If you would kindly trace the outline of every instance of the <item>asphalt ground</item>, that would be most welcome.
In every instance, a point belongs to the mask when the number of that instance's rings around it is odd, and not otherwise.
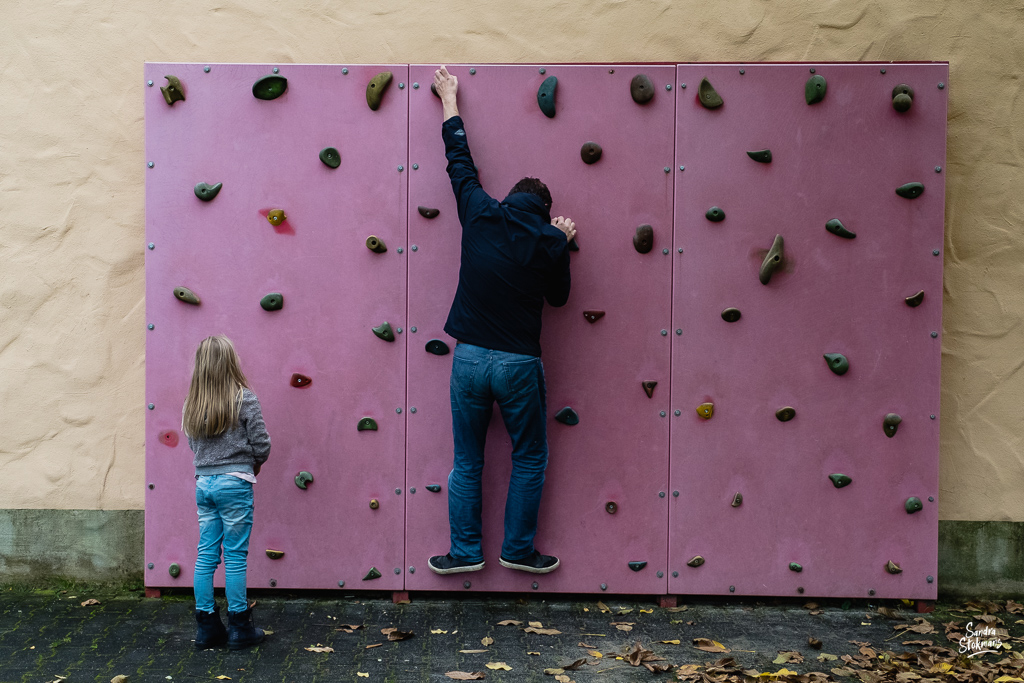
[[[838,682],[873,683],[873,675],[845,679],[829,672],[844,661],[819,661],[820,654],[857,656],[865,645],[895,654],[919,650],[922,646],[900,644],[917,636],[956,650],[956,644],[946,640],[942,622],[967,622],[973,615],[957,604],[937,603],[933,614],[916,614],[913,606],[890,601],[810,601],[685,599],[674,609],[658,607],[653,598],[627,596],[585,596],[414,594],[409,604],[393,604],[390,594],[293,593],[250,591],[255,624],[271,631],[262,645],[244,651],[195,650],[194,602],[187,592],[146,599],[143,592],[72,586],[44,590],[7,587],[0,590],[0,681],[30,683],[104,681],[127,675],[127,683],[178,681],[288,682],[353,681],[451,681],[446,672],[483,672],[487,681],[601,682],[671,680],[688,671],[697,682],[750,680],[758,672],[765,681],[813,681],[796,675],[817,671]],[[631,663],[625,655],[639,646],[652,652],[648,664],[673,667],[662,674]],[[1024,635],[1024,615],[1002,613],[1010,635]],[[936,632],[923,636],[895,626],[915,624],[914,617],[924,617]],[[720,643],[727,652],[713,653],[696,649],[695,638]],[[717,660],[735,658],[731,675],[710,669]],[[389,640],[383,628],[412,634],[404,640]],[[577,668],[545,675],[545,669],[563,668],[584,658]],[[776,663],[781,651],[800,653],[783,664]],[[899,612],[887,616],[877,611],[879,606]],[[822,641],[820,651],[809,644],[811,638]]]

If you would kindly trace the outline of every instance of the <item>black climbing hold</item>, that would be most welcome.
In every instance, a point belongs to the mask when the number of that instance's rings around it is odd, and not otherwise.
[[[583,144],[580,151],[581,158],[587,165],[595,163],[600,159],[603,151],[600,145],[595,142],[590,141]]]
[[[267,75],[257,80],[252,87],[252,95],[258,99],[265,100],[272,100],[277,98],[284,94],[287,88],[287,78],[277,75]]]
[[[770,163],[772,160],[772,155],[770,149],[763,149],[765,150],[749,151],[746,152],[751,159],[760,163]]]
[[[787,406],[779,409],[775,413],[778,420],[782,422],[786,422],[792,420],[795,416],[795,409],[791,407]]]
[[[703,78],[698,89],[698,99],[703,106],[709,109],[713,109],[719,107],[724,103],[721,97],[710,83],[707,78]]]
[[[633,245],[637,252],[644,254],[650,252],[653,247],[653,229],[651,225],[647,224],[642,224],[637,227],[633,238]]]
[[[887,572],[891,574],[899,574],[903,572],[902,568],[891,560],[889,560],[885,567]]]
[[[844,238],[851,239],[856,237],[857,234],[847,229],[839,219],[832,219],[826,222],[826,230],[831,233]]]
[[[176,578],[180,575],[181,571],[181,566],[177,563],[171,563],[168,568],[168,572],[171,577]]]
[[[436,85],[433,83],[431,83],[430,88],[431,91],[434,96],[440,98],[440,96],[436,89]]]
[[[892,95],[892,105],[895,110],[902,113],[908,111],[911,107],[913,102],[914,92],[912,88],[905,84],[900,84],[893,88]]]
[[[579,246],[575,238],[568,242],[568,249],[573,252],[579,252]]]
[[[431,485],[428,485],[425,487],[428,491],[435,492],[435,493],[440,492],[442,486],[435,484]]]
[[[715,222],[719,222],[725,220],[725,214],[723,210],[716,206],[713,206],[706,211],[705,217],[710,221]]]
[[[430,208],[423,206],[419,206],[417,210],[420,214],[422,216],[428,219],[433,219],[439,215],[439,209],[434,208]]]
[[[557,412],[554,417],[554,420],[570,426],[579,424],[579,416],[571,407],[567,406]]]
[[[910,199],[916,198],[922,194],[924,190],[923,184],[919,182],[910,182],[895,189],[896,194],[902,197]]]
[[[357,431],[364,431],[368,430],[373,431],[377,431],[378,427],[377,423],[373,418],[369,417],[364,417],[359,420],[357,427]]]
[[[700,555],[696,555],[687,562],[687,565],[694,568],[699,567],[705,563],[705,559]]]
[[[905,509],[908,514],[912,514],[923,509],[923,505],[921,500],[916,497],[909,497],[905,502]]]
[[[366,91],[366,100],[368,105],[371,110],[376,111],[381,104],[384,93],[393,79],[393,74],[389,71],[385,71],[378,74],[367,84]]]
[[[319,156],[320,160],[327,166],[331,168],[339,168],[341,161],[340,153],[336,148],[330,147],[326,147],[320,151]]]
[[[802,572],[802,565],[798,563],[792,561],[789,565],[789,569],[795,572]]]
[[[371,580],[380,578],[382,576],[380,571],[376,567],[371,567],[367,574],[363,577],[363,581]]]
[[[308,484],[313,482],[313,475],[307,471],[301,471],[294,477],[295,485],[301,489],[306,490]]]
[[[263,309],[267,311],[275,311],[283,309],[283,294],[274,292],[276,293],[270,293],[266,295],[261,299],[260,304]]]
[[[278,550],[268,549],[265,552],[267,557],[274,560],[283,558],[286,552]]]
[[[558,81],[557,77],[551,76],[544,80],[537,92],[537,98],[538,104],[542,112],[549,118],[553,118],[556,112],[555,105],[555,98]]]
[[[374,235],[370,235],[365,241],[366,247],[375,253],[383,253],[387,251],[387,248],[382,239]]]
[[[605,316],[605,312],[598,310],[586,310],[582,312],[584,316],[587,321],[592,324],[601,318]]]
[[[177,101],[184,101],[185,97],[181,82],[178,78],[172,75],[165,76],[169,85],[161,87],[161,91],[168,105],[172,105]]]
[[[769,282],[774,271],[782,264],[784,240],[781,235],[776,235],[771,248],[766,255],[759,270],[759,281],[766,286]]]
[[[641,382],[643,389],[649,398],[652,398],[654,390],[658,383],[659,382],[651,380],[647,380]]]
[[[290,384],[294,387],[304,388],[310,386],[312,382],[311,378],[307,376],[298,373],[294,373],[291,377]]]
[[[426,351],[432,354],[440,356],[446,355],[450,352],[450,348],[444,341],[437,339],[432,339],[426,343],[425,347]]]
[[[372,328],[373,333],[382,340],[389,342],[394,342],[396,338],[393,330],[389,323],[386,321],[380,325]]]
[[[641,570],[648,565],[646,561],[631,561],[627,563],[629,567],[632,571],[637,572]]]
[[[824,356],[830,369],[833,372],[838,375],[842,375],[846,373],[849,368],[849,361],[843,354],[837,353],[826,353]]]
[[[908,306],[912,307],[916,307],[923,302],[924,294],[924,290],[920,290],[920,291],[912,296],[906,297],[905,301]]]
[[[730,323],[738,321],[741,317],[741,313],[739,309],[730,307],[723,310],[721,316],[725,321]]]
[[[731,503],[732,508],[738,507],[742,504],[743,498],[742,494],[738,491],[734,496],[734,497]]]
[[[842,488],[852,483],[852,478],[844,474],[838,473],[833,473],[828,477],[832,482],[835,488]]]
[[[826,94],[827,84],[825,78],[820,75],[814,75],[809,78],[805,85],[805,99],[808,105],[814,104],[823,100]]]
[[[617,503],[609,501],[605,506],[605,510],[610,514],[615,514],[617,511]]]
[[[173,289],[173,294],[178,300],[191,305],[200,305],[200,298],[188,288],[179,286]]]
[[[900,415],[893,413],[888,413],[883,420],[883,428],[886,436],[891,438],[896,434],[898,427],[902,420]]]
[[[655,89],[652,82],[649,77],[643,74],[638,74],[630,81],[630,90],[632,98],[637,104],[645,104],[653,98],[655,93]]]
[[[197,198],[204,201],[210,201],[216,197],[222,187],[222,183],[217,183],[212,186],[204,182],[200,182],[194,186],[194,192]]]

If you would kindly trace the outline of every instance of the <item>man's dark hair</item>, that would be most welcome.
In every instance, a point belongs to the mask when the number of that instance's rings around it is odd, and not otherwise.
[[[510,195],[516,193],[526,193],[533,194],[539,197],[546,207],[550,209],[552,202],[551,195],[546,185],[537,178],[525,177],[515,184],[509,193]]]

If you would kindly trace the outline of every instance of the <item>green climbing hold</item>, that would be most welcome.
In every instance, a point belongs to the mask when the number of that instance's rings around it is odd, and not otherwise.
[[[923,509],[923,505],[921,500],[917,497],[909,497],[905,503],[905,509],[908,514],[912,514],[919,511]]]
[[[782,265],[784,241],[781,235],[776,235],[772,245],[765,257],[759,270],[759,280],[764,285],[769,284],[772,275],[777,268]]]
[[[638,74],[631,79],[630,90],[632,98],[637,104],[645,104],[654,98],[655,89],[653,84],[649,77],[643,74]]]
[[[901,113],[908,111],[911,107],[913,102],[914,92],[912,88],[905,84],[895,86],[892,92],[892,105],[895,110]]]
[[[719,107],[724,103],[721,97],[710,83],[707,78],[703,78],[698,89],[698,99],[703,106],[709,109],[714,109]]]
[[[375,567],[371,567],[367,574],[363,577],[363,581],[371,580],[380,578],[382,575],[380,571]]]
[[[842,488],[852,483],[852,478],[844,474],[838,473],[833,473],[828,477],[832,482],[835,488]]]
[[[916,307],[923,302],[924,294],[924,290],[920,290],[919,292],[911,296],[906,297],[905,301],[908,306],[912,307]]]
[[[696,555],[687,562],[687,565],[694,568],[702,566],[705,562],[705,559],[701,555]]]
[[[276,292],[265,295],[260,301],[260,306],[267,311],[275,311],[283,309],[283,294]]]
[[[641,570],[648,565],[646,561],[631,561],[627,563],[629,567],[632,571],[637,572]]]
[[[200,305],[200,298],[188,288],[179,286],[174,288],[173,291],[174,296],[179,300],[185,303],[193,305]]]
[[[832,219],[826,222],[826,230],[831,233],[843,238],[852,239],[856,237],[857,234],[847,229],[839,219]]]
[[[161,91],[168,105],[172,105],[177,101],[184,101],[185,97],[181,82],[178,78],[172,75],[165,76],[169,85],[161,87]]]
[[[772,154],[769,148],[764,150],[748,151],[746,153],[751,159],[760,163],[770,163],[772,160]]]
[[[808,105],[814,104],[823,100],[826,94],[827,84],[825,78],[820,75],[814,75],[809,78],[805,85],[805,99]]]
[[[705,216],[709,221],[716,222],[722,222],[725,218],[725,214],[723,210],[716,206],[713,206],[707,210]]]
[[[897,195],[905,198],[912,199],[920,196],[924,190],[923,184],[919,182],[909,182],[895,189]]]
[[[553,118],[556,112],[555,107],[555,97],[558,81],[557,77],[551,76],[544,80],[538,90],[537,97],[538,104],[542,112],[549,118]]]
[[[554,419],[559,422],[571,426],[579,424],[579,416],[571,407],[567,406],[560,410],[555,414]]]
[[[301,471],[294,477],[295,485],[301,489],[306,490],[309,483],[313,483],[313,475],[307,471]]]
[[[287,79],[279,75],[267,75],[257,80],[252,87],[252,95],[258,99],[265,100],[273,100],[284,94],[287,88]]]
[[[891,438],[896,434],[898,427],[902,420],[900,415],[893,413],[888,413],[883,420],[883,428],[886,436]]]
[[[843,375],[849,370],[849,361],[843,354],[837,353],[826,353],[824,356],[831,371],[838,375]]]
[[[386,321],[380,325],[372,328],[373,333],[382,340],[389,342],[394,342],[396,338],[393,330],[389,323]]]
[[[168,568],[168,572],[171,577],[176,578],[180,575],[181,571],[181,566],[177,563],[171,563]]]
[[[319,156],[320,160],[327,166],[333,169],[339,168],[341,161],[340,153],[336,148],[330,147],[326,147],[320,151]]]
[[[364,417],[359,420],[357,427],[357,431],[364,431],[368,430],[373,431],[377,431],[378,427],[377,423],[373,418],[369,417]]]
[[[432,339],[426,343],[425,349],[429,353],[440,356],[446,355],[450,352],[450,348],[444,341],[437,339]]]
[[[265,551],[267,557],[274,560],[280,559],[284,557],[285,553],[284,551],[269,549]]]
[[[374,235],[370,235],[366,240],[365,243],[368,249],[375,253],[384,253],[388,250],[382,239]]]
[[[371,110],[376,111],[380,106],[384,94],[393,79],[393,74],[389,71],[385,71],[378,74],[367,84],[366,93],[366,100],[368,105]]]
[[[778,420],[782,422],[786,422],[791,420],[795,417],[796,413],[794,408],[788,406],[778,409],[775,414]]]
[[[889,560],[886,565],[886,571],[891,574],[899,574],[903,572],[902,568],[891,560]]]
[[[647,224],[642,224],[637,227],[633,238],[633,245],[637,252],[643,254],[650,252],[653,247],[653,229],[651,225]]]
[[[794,562],[790,562],[792,563],[789,563],[789,569],[795,572],[802,572],[802,565],[798,563]]]
[[[201,182],[195,185],[194,190],[196,197],[203,201],[210,201],[216,197],[222,187],[222,183],[217,183],[212,186],[204,182]]]

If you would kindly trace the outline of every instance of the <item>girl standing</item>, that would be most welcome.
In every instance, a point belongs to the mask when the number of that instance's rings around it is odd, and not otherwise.
[[[231,341],[223,336],[211,336],[200,343],[196,353],[190,386],[183,410],[183,428],[195,457],[196,496],[200,533],[194,576],[197,627],[196,648],[205,649],[224,645],[233,650],[249,647],[263,641],[264,631],[254,626],[246,597],[247,554],[253,517],[253,484],[270,451],[270,439],[265,427],[258,398],[250,389]],[[220,560],[222,546],[225,565],[225,590],[228,606],[228,629],[224,627],[214,600],[213,577]]]

